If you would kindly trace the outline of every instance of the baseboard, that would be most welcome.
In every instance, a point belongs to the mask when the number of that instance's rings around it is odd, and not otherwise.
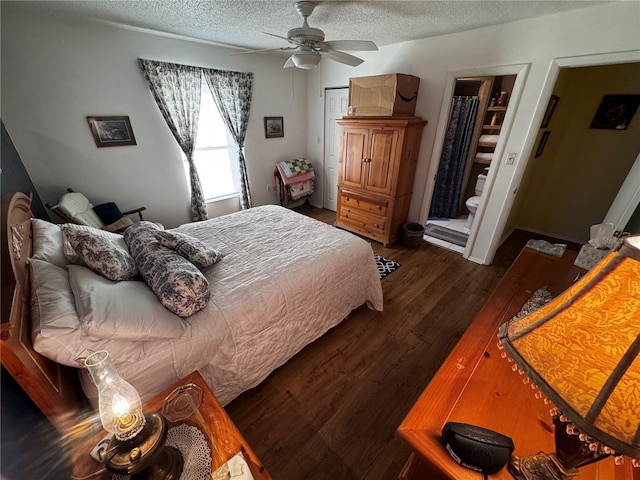
[[[520,230],[528,232],[533,234],[546,236],[556,238],[560,240],[581,245],[588,243],[584,240],[574,238],[566,236],[534,229],[527,227],[520,226],[518,225],[512,229],[512,233],[515,229]]]
[[[516,227],[512,227],[508,232],[506,235],[503,235],[498,245],[498,247],[502,245],[515,231],[515,230],[519,228]]]

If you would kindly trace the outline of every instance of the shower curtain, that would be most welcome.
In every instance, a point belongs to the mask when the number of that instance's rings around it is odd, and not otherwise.
[[[430,208],[429,217],[448,218],[458,218],[460,211],[460,197],[467,158],[472,138],[479,101],[479,97],[455,96],[452,99],[451,111],[442,151],[433,195]]]

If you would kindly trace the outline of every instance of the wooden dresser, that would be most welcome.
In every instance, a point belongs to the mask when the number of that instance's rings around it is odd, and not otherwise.
[[[536,399],[530,386],[523,383],[521,376],[511,370],[511,364],[501,357],[498,347],[497,330],[500,325],[515,315],[536,289],[546,286],[551,294],[556,296],[567,288],[583,270],[573,265],[577,252],[567,250],[561,259],[525,248],[507,272],[466,332],[447,358],[396,432],[411,448],[413,453],[398,477],[402,480],[479,480],[482,476],[477,472],[459,466],[446,451],[441,441],[442,426],[448,421],[468,423],[500,432],[512,438],[515,445],[514,455],[522,456],[535,454],[540,451],[551,452],[555,450],[552,419],[549,413],[549,406]],[[633,468],[628,459],[623,466],[616,466],[610,457],[582,468],[575,480],[640,480],[640,468]],[[514,480],[504,468],[490,478],[497,480]]]
[[[380,242],[387,247],[397,239],[399,229],[407,219],[423,127],[427,122],[417,117],[344,117],[336,122],[342,127],[342,138],[338,177],[338,194],[336,226],[346,229]]]

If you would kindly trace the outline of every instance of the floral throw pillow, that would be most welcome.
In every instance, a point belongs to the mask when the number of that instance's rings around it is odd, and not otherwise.
[[[175,251],[177,253],[188,260],[199,268],[203,268],[215,264],[223,258],[223,253],[211,247],[194,237],[182,233],[166,231],[154,231],[153,234],[160,244]]]
[[[174,251],[161,245],[154,235],[158,230],[157,226],[145,225],[150,222],[138,222],[126,230],[124,237],[134,258],[141,276],[157,297],[162,305],[172,312],[181,317],[187,317],[206,307],[209,301],[210,295],[209,283],[203,273],[192,263]]]
[[[134,260],[128,251],[112,239],[86,231],[70,228],[63,226],[63,232],[66,238],[85,264],[85,265],[106,278],[113,281],[132,280],[139,274]]]

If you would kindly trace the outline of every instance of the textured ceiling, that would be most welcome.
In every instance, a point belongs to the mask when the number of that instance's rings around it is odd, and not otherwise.
[[[293,0],[116,0],[30,1],[10,2],[3,0],[1,5],[15,8],[37,10],[44,14],[86,18],[181,36],[213,43],[253,49],[288,47],[286,41],[266,35],[262,31],[286,36],[288,30],[302,25],[302,19],[295,10]],[[607,2],[584,0],[545,0],[541,1],[519,0],[455,0],[389,1],[377,0],[343,1],[321,0],[309,20],[310,26],[324,30],[326,40],[341,40],[346,39],[371,40],[380,46],[443,34],[463,31],[522,19],[542,16]]]

